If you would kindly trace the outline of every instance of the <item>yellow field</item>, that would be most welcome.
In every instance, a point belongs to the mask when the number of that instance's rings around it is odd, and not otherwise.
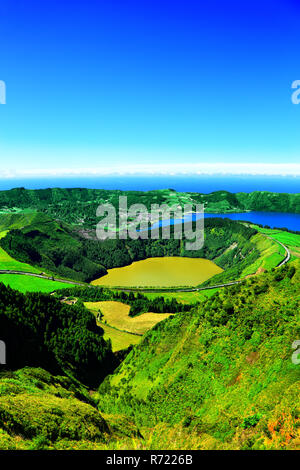
[[[107,325],[130,333],[136,333],[142,335],[156,324],[161,321],[169,317],[170,314],[147,313],[134,317],[129,317],[130,306],[117,301],[102,301],[98,302],[85,302],[84,305],[96,315],[100,310],[103,315],[101,322],[101,326],[105,321]]]
[[[223,270],[211,261],[199,258],[171,257],[161,257],[157,258],[149,258],[145,260],[135,262],[128,266],[117,268],[109,269],[108,274],[92,282],[93,285],[132,287],[169,287],[192,286],[197,286],[213,276],[222,272]]]
[[[104,331],[104,339],[106,340],[110,339],[112,346],[112,351],[114,352],[119,351],[123,349],[127,349],[131,345],[138,344],[141,340],[141,336],[139,336],[120,331],[107,325],[108,324],[98,323]]]

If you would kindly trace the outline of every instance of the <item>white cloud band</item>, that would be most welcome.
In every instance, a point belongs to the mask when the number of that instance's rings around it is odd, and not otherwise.
[[[194,176],[199,175],[251,175],[286,176],[300,176],[300,164],[296,163],[277,164],[257,163],[188,163],[186,164],[156,164],[151,165],[147,164],[133,165],[117,165],[109,167],[89,168],[27,169],[12,169],[0,170],[0,178],[19,178],[74,177],[90,177],[113,176],[164,176],[169,175],[171,176],[190,175]]]

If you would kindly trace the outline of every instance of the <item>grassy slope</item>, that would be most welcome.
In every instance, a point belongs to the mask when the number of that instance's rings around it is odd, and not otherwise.
[[[298,234],[288,232],[280,230],[274,229],[269,229],[258,227],[260,226],[253,225],[253,227],[261,233],[262,233],[282,243],[288,247],[295,247],[300,248],[300,235]]]
[[[14,371],[0,372],[0,450],[28,449],[32,450],[47,449],[88,449],[107,448],[113,445],[118,447],[117,443],[121,436],[123,441],[138,434],[136,427],[127,419],[123,417],[106,415],[105,418],[99,413],[87,391],[78,383],[76,384],[66,377],[60,376],[54,376],[42,369],[27,368]]]
[[[300,276],[298,263],[297,273],[290,279],[293,273],[286,268],[250,279],[243,285],[225,289],[202,305],[192,314],[180,314],[157,325],[126,358],[115,374],[105,380],[99,391],[99,407],[104,411],[121,412],[134,417],[140,426],[157,426],[161,423],[167,423],[174,428],[181,426],[188,428],[195,436],[194,446],[199,448],[236,449],[264,449],[281,448],[294,449],[300,446],[300,409],[299,404],[300,382],[300,366],[291,363],[292,341],[300,338],[299,289]]]
[[[70,287],[70,285],[65,284],[49,280],[23,275],[12,275],[0,274],[0,281],[14,289],[16,289],[23,293],[28,292],[44,292],[46,293],[51,292],[56,289],[60,289],[66,287]],[[9,255],[0,247],[0,270],[12,270],[35,273],[40,273],[42,270],[25,263],[20,262],[14,259]],[[0,232],[0,238],[4,237],[8,231],[4,231]],[[20,223],[20,219],[18,217],[18,229],[24,221]]]
[[[39,215],[34,211],[22,211],[21,213],[19,212],[15,214],[5,214],[1,213],[0,224],[0,229],[1,231],[11,229],[9,230],[16,229],[21,229],[26,226],[31,224],[35,221],[39,219],[40,215]]]
[[[14,270],[27,272],[38,273],[42,271],[30,265],[29,264],[20,262],[14,259],[0,247],[0,269],[3,270]],[[0,239],[4,237],[5,237],[9,230],[5,230],[0,232]]]
[[[259,233],[251,237],[250,241],[252,247],[255,247],[259,253],[259,257],[254,257],[252,262],[245,262],[247,259],[240,261],[238,271],[236,267],[237,266],[229,267],[222,273],[214,276],[203,284],[206,285],[213,285],[244,278],[249,275],[254,274],[260,269],[269,270],[276,267],[285,257],[286,253],[282,246],[266,237],[264,233]],[[221,261],[218,257],[213,260],[217,264]],[[250,258],[252,252],[248,252],[248,257]],[[224,258],[224,254],[220,256]]]
[[[260,253],[260,256],[254,263],[243,270],[241,277],[244,277],[250,274],[256,273],[259,268],[267,270],[271,269],[277,266],[285,257],[286,253],[283,247],[264,236],[260,234],[258,234],[252,237],[252,241],[256,246]]]

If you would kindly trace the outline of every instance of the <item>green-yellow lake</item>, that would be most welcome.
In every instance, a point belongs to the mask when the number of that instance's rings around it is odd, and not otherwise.
[[[108,274],[92,282],[92,284],[113,287],[113,286],[130,287],[169,287],[196,286],[207,280],[213,276],[223,271],[223,270],[210,260],[198,258],[174,257],[157,257],[135,262],[128,266],[117,268],[109,269]]]

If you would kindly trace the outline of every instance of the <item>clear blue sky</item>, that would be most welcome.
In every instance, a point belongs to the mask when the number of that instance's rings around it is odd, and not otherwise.
[[[300,161],[300,107],[291,103],[291,83],[300,78],[300,6],[297,0],[184,1],[152,0],[127,1],[121,0],[98,1],[0,0],[0,79],[7,83],[7,105],[0,105],[0,175],[5,170],[16,172],[36,170],[63,171],[68,167],[77,170],[164,164],[168,168],[175,164],[216,164],[221,168],[224,163],[295,164]]]

